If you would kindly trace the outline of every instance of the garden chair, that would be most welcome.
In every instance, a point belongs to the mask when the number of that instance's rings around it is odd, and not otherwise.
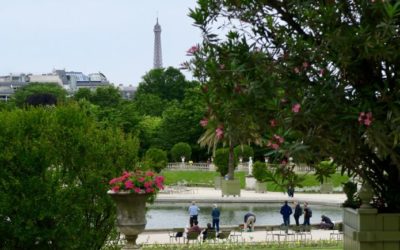
[[[169,235],[170,242],[171,244],[173,240],[178,241],[180,244],[180,239],[183,238],[183,237],[185,230],[184,228],[174,228],[168,233]]]
[[[200,234],[199,232],[188,232],[185,237],[185,240],[188,245],[189,241],[197,241],[197,243],[201,243],[200,242],[199,238]]]
[[[273,239],[274,227],[270,226],[266,226],[266,241],[272,241]]]
[[[213,229],[209,229],[207,232],[206,238],[204,239],[203,237],[203,242],[206,241],[213,241],[215,244],[216,238],[217,240],[217,235],[215,230]]]
[[[233,240],[233,241],[237,243],[239,242],[239,237],[243,243],[243,224],[240,225],[238,227],[234,228],[230,235],[230,236]]]
[[[219,233],[217,237],[219,243],[219,241],[224,241],[225,241],[225,242],[229,240],[230,234],[232,232],[228,231],[223,231]]]
[[[300,241],[305,241],[312,240],[311,227],[312,226],[306,225],[300,225],[299,228],[299,230],[296,235],[297,235],[297,240]]]
[[[343,224],[341,223],[336,224],[336,222],[334,226],[334,227],[331,233],[330,234],[330,240],[334,240],[339,241],[343,240]]]

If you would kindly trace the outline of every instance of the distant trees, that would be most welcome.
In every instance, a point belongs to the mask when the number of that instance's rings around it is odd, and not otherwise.
[[[14,94],[11,99],[17,107],[23,107],[29,104],[34,105],[42,103],[45,104],[47,103],[50,104],[62,103],[66,101],[67,92],[59,85],[55,83],[31,83],[17,90]]]

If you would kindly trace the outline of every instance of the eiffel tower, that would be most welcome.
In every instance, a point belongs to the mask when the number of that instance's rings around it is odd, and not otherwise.
[[[154,36],[155,34],[154,41],[154,54],[153,67],[154,69],[161,68],[162,68],[162,58],[161,39],[161,27],[158,22],[158,17],[157,20],[155,27],[154,25]]]

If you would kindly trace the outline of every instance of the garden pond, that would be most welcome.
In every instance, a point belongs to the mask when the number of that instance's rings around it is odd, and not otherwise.
[[[243,223],[243,219],[245,214],[250,211],[256,215],[256,225],[278,225],[282,224],[282,217],[279,212],[282,204],[276,203],[219,203],[218,206],[221,212],[220,225],[238,225]],[[147,222],[146,229],[159,229],[179,227],[188,227],[189,221],[188,208],[190,204],[186,203],[176,203],[172,204],[158,203],[154,203],[148,207],[147,216]],[[336,206],[314,205],[309,206],[312,210],[311,224],[320,223],[322,213],[323,214],[329,217],[334,221],[342,221],[342,208]],[[212,204],[201,203],[196,205],[198,205],[200,209],[199,217],[198,218],[200,227],[204,227],[208,222],[212,222],[211,214]],[[291,224],[294,224],[294,219],[291,215]],[[300,223],[303,223],[303,215],[300,218]]]

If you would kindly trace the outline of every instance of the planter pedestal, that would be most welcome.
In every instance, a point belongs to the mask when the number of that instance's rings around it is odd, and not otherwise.
[[[331,183],[323,183],[322,185],[321,183],[320,189],[320,193],[324,194],[333,193],[333,184]]]
[[[253,176],[249,175],[245,177],[245,189],[248,190],[255,190],[256,186],[256,180]]]
[[[239,180],[235,179],[236,180],[221,180],[221,189],[222,197],[227,196],[233,195],[235,198],[235,196],[239,196],[240,198],[240,193],[241,187],[240,189],[240,184]]]
[[[127,239],[127,243],[122,249],[124,250],[139,249],[142,247],[136,244],[136,240],[139,234],[144,231],[146,223],[146,202],[150,196],[146,194],[140,194],[124,192],[115,193],[109,191],[108,193],[116,204],[117,210],[117,225],[118,231],[125,235],[126,241]]]
[[[345,208],[344,211],[343,221],[344,229],[344,250],[400,250],[400,214],[384,214],[378,213],[377,209],[371,208],[363,208],[357,209]]]
[[[221,189],[221,180],[223,180],[223,177],[220,176],[216,176],[214,179],[214,188],[217,189]]]

